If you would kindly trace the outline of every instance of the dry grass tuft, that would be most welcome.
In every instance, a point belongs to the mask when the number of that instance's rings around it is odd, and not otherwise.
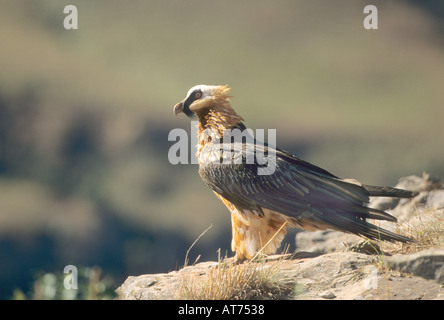
[[[237,264],[234,258],[228,259],[225,255],[225,258],[221,260],[220,251],[217,265],[210,267],[209,270],[193,272],[193,270],[185,270],[188,263],[188,253],[194,245],[208,230],[208,227],[196,240],[191,246],[186,255],[184,268],[180,271],[182,275],[180,286],[178,290],[177,299],[197,300],[237,300],[260,299],[276,299],[280,298],[291,293],[293,289],[291,284],[284,281],[283,265],[282,260],[288,255],[281,255],[277,260],[269,261],[258,254],[262,251],[261,249],[253,259],[242,264]],[[281,230],[279,229],[276,234]]]
[[[184,274],[178,293],[178,299],[199,300],[237,300],[260,299],[278,299],[291,293],[294,288],[284,281],[282,258],[275,261],[268,262],[264,259],[257,259],[241,264],[235,264],[233,259],[223,259],[219,259],[218,264],[210,268],[208,272],[204,274]]]
[[[417,252],[434,247],[444,247],[444,209],[436,209],[430,208],[422,211],[420,215],[416,209],[417,216],[399,227],[397,233],[411,238],[417,241],[419,243],[386,243],[382,244],[383,250],[391,254],[408,254]]]

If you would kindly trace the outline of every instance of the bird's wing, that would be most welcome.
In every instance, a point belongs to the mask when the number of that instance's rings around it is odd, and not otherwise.
[[[369,194],[363,186],[357,183],[340,179],[325,170],[299,159],[284,151],[276,149],[260,143],[230,143],[219,143],[211,146],[213,155],[200,163],[199,173],[206,184],[214,191],[238,207],[243,209],[260,211],[261,207],[279,212],[294,218],[299,218],[304,211],[310,211],[314,208],[321,211],[325,208],[334,208],[343,211],[351,212],[359,218],[369,218],[396,221],[394,217],[382,211],[365,207],[362,203],[367,203],[369,199]],[[275,171],[271,174],[258,175],[258,170],[270,164],[264,163],[263,159],[258,162],[257,154],[268,156],[270,161],[275,160]]]

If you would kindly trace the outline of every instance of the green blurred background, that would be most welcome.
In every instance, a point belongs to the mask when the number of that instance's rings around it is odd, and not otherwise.
[[[36,274],[48,272],[59,273],[68,265],[99,268],[118,285],[129,275],[176,270],[183,265],[187,250],[203,230],[213,225],[189,253],[189,261],[217,259],[217,250],[229,251],[231,233],[229,213],[200,180],[196,165],[171,165],[168,161],[168,132],[174,128],[191,129],[187,117],[174,117],[172,107],[196,84],[227,84],[232,87],[233,107],[245,118],[247,127],[277,129],[277,145],[344,178],[352,177],[368,184],[395,185],[400,177],[425,172],[444,177],[444,44],[444,1],[312,1],[278,0],[210,1],[196,0],[122,1],[0,0],[0,299],[12,299],[14,290],[20,290],[28,299],[34,296]],[[376,5],[379,13],[379,30],[365,30],[363,8],[368,4]],[[78,6],[79,30],[65,30],[63,8],[69,4]]]

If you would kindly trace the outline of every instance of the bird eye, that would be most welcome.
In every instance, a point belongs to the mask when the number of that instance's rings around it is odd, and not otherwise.
[[[202,96],[202,92],[199,91],[195,93],[195,99],[200,99]]]

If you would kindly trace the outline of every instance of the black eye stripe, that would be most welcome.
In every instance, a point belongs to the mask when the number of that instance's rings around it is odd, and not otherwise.
[[[185,104],[190,105],[195,101],[201,98],[202,96],[202,91],[199,89],[195,89],[197,90],[193,91],[185,101]]]
[[[202,97],[202,91],[199,89],[197,89],[191,93],[188,98],[184,101],[182,110],[187,116],[193,115],[193,113],[189,108],[192,103]]]

